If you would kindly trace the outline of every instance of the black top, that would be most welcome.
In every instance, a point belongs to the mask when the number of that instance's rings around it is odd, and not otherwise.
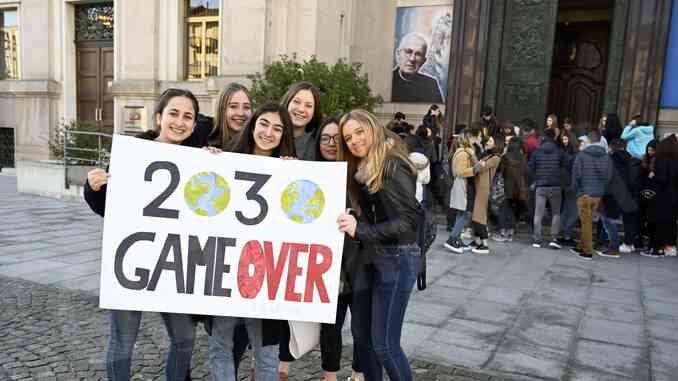
[[[409,75],[407,80],[403,79],[399,72],[399,68],[393,69],[392,84],[392,102],[414,102],[437,103],[442,103],[442,97],[436,79],[423,74],[417,73],[413,75]]]
[[[363,244],[372,246],[379,252],[380,247],[413,244],[417,242],[417,237],[418,226],[422,223],[424,215],[423,209],[415,197],[416,189],[416,175],[412,174],[406,164],[399,159],[393,158],[388,158],[385,163],[387,170],[382,188],[378,192],[371,194],[365,185],[360,188],[359,202],[362,213],[356,228],[356,238]]]

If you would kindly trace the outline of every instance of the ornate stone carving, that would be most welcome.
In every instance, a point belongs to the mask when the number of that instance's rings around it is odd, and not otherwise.
[[[106,4],[97,4],[77,6],[75,9],[75,29],[77,41],[88,41],[109,40],[113,40],[113,4],[108,3]]]
[[[535,85],[515,84],[513,85],[507,85],[505,89],[505,95],[507,104],[511,104],[513,108],[529,108],[537,104],[543,103],[542,89],[542,85]]]
[[[513,36],[509,49],[509,66],[527,66],[543,64],[545,59],[544,52],[544,27],[543,18],[535,18],[528,22],[525,17],[518,22],[513,22],[511,28],[511,32]]]

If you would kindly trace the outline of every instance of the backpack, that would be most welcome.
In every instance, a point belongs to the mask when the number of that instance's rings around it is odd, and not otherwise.
[[[501,171],[497,171],[492,181],[490,192],[490,199],[492,208],[498,208],[502,205],[505,200],[505,192],[504,179],[503,175]]]

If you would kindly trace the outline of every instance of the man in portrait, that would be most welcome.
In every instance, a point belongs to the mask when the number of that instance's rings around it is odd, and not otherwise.
[[[425,74],[418,72],[427,60],[427,41],[423,36],[417,33],[410,33],[403,36],[395,53],[397,65],[393,71],[392,88],[392,102],[415,102],[442,103],[442,96],[436,79]]]

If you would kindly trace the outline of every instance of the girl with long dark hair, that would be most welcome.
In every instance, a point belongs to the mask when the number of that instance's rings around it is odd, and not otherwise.
[[[138,135],[140,139],[153,140],[160,143],[183,145],[193,133],[199,109],[198,101],[190,91],[178,89],[167,89],[159,98],[154,113],[155,128]],[[105,361],[108,379],[116,381],[128,381],[131,376],[131,361],[142,317],[142,311],[110,310],[110,337]],[[190,314],[160,313],[170,338],[170,344],[165,366],[165,375],[167,380],[184,381],[189,373],[195,334],[195,325]],[[92,210],[103,217],[105,212],[107,185],[109,174],[101,168],[96,168],[88,173],[83,196]]]
[[[278,346],[280,335],[280,327],[282,322],[250,318],[214,316],[212,326],[212,332],[208,339],[209,345],[209,364],[213,380],[222,381],[234,381],[236,373],[232,351],[234,343],[233,339],[234,331],[238,325],[244,322],[256,359],[256,369],[255,373],[257,381],[271,381],[278,380]],[[279,158],[295,157],[293,126],[288,111],[280,105],[273,103],[266,103],[256,110],[237,139],[233,140],[227,149],[231,152]]]

